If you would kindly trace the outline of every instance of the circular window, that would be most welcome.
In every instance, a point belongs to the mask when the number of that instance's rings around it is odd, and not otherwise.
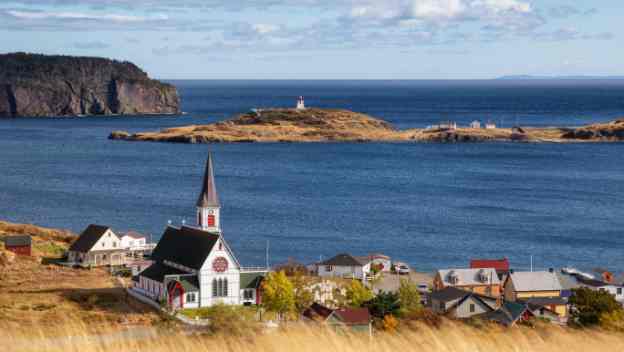
[[[222,257],[217,257],[213,262],[212,264],[213,268],[214,271],[219,272],[224,272],[227,270],[228,266],[228,262],[226,258]]]

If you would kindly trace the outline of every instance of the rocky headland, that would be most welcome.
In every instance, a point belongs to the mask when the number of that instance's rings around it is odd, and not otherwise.
[[[386,121],[363,114],[346,110],[309,108],[304,110],[290,109],[277,109],[255,110],[238,116],[232,119],[205,125],[193,125],[171,128],[153,132],[141,132],[133,134],[123,131],[113,131],[108,138],[118,140],[187,143],[281,142],[417,142],[477,142],[500,141],[543,142],[624,141],[624,119],[605,124],[590,125],[575,129],[554,127],[542,128],[497,128],[415,129],[399,130]]]
[[[256,110],[238,116],[232,119],[205,125],[193,125],[166,129],[158,132],[149,132],[132,134],[122,131],[111,132],[110,138],[126,140],[192,143],[243,142],[312,142],[335,141],[370,141],[385,140],[392,141],[402,137],[402,133],[385,121],[363,114],[345,110],[308,108],[304,110],[290,109],[276,109]]]
[[[116,61],[102,58],[59,56],[52,56],[22,53],[0,55],[0,117],[33,117],[56,116],[104,115],[180,114],[180,101],[177,90],[174,86],[151,79],[145,72],[132,63]]]

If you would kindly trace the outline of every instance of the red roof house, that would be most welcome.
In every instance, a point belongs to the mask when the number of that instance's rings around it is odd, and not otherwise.
[[[490,268],[494,268],[499,275],[504,274],[509,272],[510,268],[509,260],[506,257],[501,259],[472,259],[470,262],[470,269]]]

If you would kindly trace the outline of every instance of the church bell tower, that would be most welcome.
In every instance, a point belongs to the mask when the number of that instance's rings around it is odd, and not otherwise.
[[[221,233],[220,220],[220,205],[215,185],[211,154],[209,153],[206,165],[201,193],[196,204],[197,208],[197,223],[198,227],[205,231]]]

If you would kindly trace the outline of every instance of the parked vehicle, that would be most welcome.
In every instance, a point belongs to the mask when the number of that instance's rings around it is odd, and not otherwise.
[[[393,271],[398,274],[400,275],[409,274],[411,270],[409,266],[405,263],[401,262],[395,262],[393,266]]]

